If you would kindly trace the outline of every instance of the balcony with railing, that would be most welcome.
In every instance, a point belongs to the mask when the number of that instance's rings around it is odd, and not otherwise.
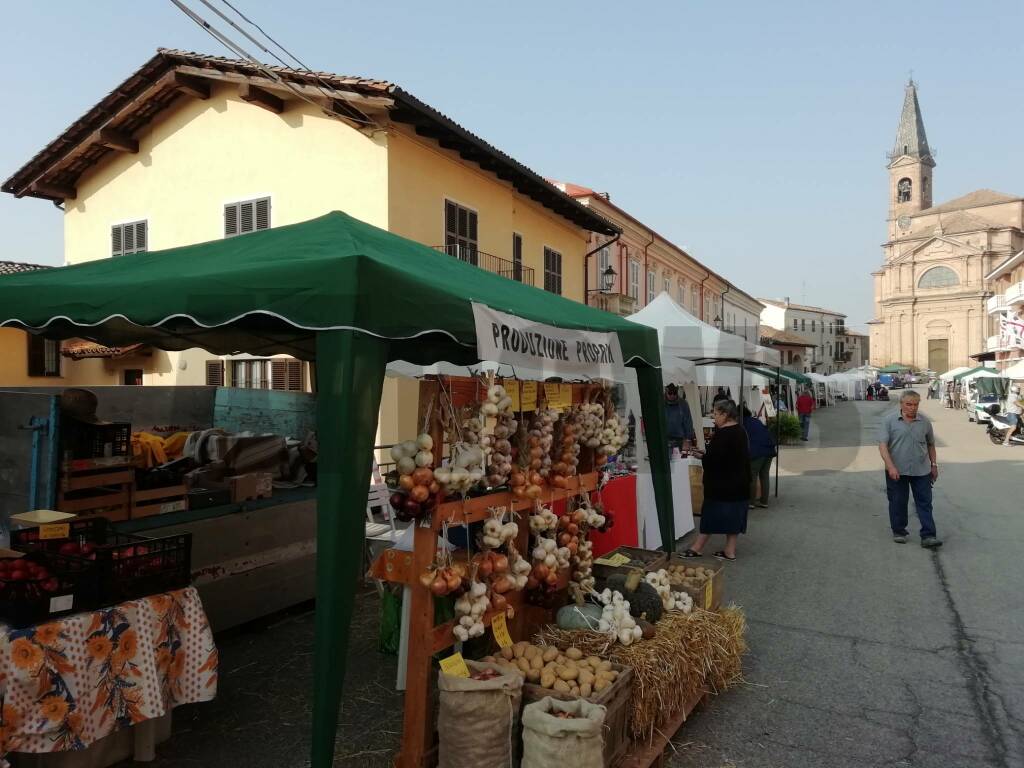
[[[434,246],[434,248],[460,260],[473,265],[487,271],[527,285],[535,286],[535,272],[533,268],[524,266],[479,250],[473,246],[461,244],[452,244],[444,246]]]
[[[588,297],[590,305],[608,312],[624,316],[630,315],[637,311],[638,307],[638,301],[631,296],[617,293],[610,293],[606,294],[597,292]]]
[[[997,314],[1004,311],[1008,308],[1004,294],[995,294],[986,301],[987,314]]]
[[[1004,294],[1007,307],[1010,307],[1017,304],[1024,303],[1024,281],[1020,281],[1009,286]]]

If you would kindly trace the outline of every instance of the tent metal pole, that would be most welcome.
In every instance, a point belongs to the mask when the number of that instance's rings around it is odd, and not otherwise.
[[[778,407],[778,402],[781,397],[781,365],[776,367],[776,395],[777,399],[775,404],[776,416],[776,451],[777,451],[775,463],[775,497],[778,498],[779,492],[779,466],[781,458],[781,412]]]
[[[316,591],[311,768],[329,768],[333,765],[335,741],[356,586],[361,577],[366,503],[368,494],[374,445],[388,353],[387,342],[348,329],[317,332],[317,427],[318,447]]]

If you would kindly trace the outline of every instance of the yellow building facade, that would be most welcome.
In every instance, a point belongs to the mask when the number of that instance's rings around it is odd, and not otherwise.
[[[583,265],[591,228],[613,233],[615,229],[524,167],[391,84],[337,76],[317,77],[317,88],[330,98],[296,98],[291,89],[268,80],[249,63],[162,50],[64,135],[84,135],[81,144],[54,142],[4,184],[3,191],[63,201],[65,254],[68,265],[109,257],[131,258],[132,249],[159,250],[219,239],[236,230],[258,229],[297,223],[336,209],[426,245],[441,247],[481,267],[544,288],[545,282],[568,298],[584,301]],[[219,359],[200,349],[171,353],[153,350],[143,375],[143,384],[240,384],[236,374],[261,360],[247,355],[224,359],[219,382],[209,372]],[[379,439],[388,443],[404,433],[404,421],[414,417],[413,383],[387,380]],[[281,69],[281,77],[293,77],[292,89],[316,95],[301,73]],[[104,108],[108,113],[99,124],[90,116]],[[119,91],[135,98],[120,104]],[[268,385],[264,371],[256,384]]]

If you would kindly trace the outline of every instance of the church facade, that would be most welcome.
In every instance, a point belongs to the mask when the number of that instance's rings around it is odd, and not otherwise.
[[[994,293],[988,277],[997,266],[1024,248],[1024,198],[984,188],[934,206],[932,196],[935,159],[927,140],[915,83],[907,84],[894,150],[889,154],[889,210],[882,266],[873,273],[875,311],[870,326],[871,363],[879,367],[895,363],[942,372],[954,367],[978,364],[969,357],[985,352],[989,337],[998,331],[988,313],[987,301]]]

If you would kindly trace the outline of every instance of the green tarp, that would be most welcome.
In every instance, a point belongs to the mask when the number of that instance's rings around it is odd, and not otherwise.
[[[570,329],[616,333],[626,363],[636,368],[662,540],[670,551],[675,538],[657,331],[483,270],[335,211],[312,221],[193,246],[96,261],[70,267],[0,277],[0,325],[40,332],[51,338],[82,337],[112,346],[141,342],[172,351],[202,346],[214,353],[287,354],[316,361],[318,398],[317,595],[311,768],[331,766],[355,586],[361,576],[366,498],[385,366],[387,361],[477,363],[473,301],[525,319]]]
[[[878,373],[893,373],[910,372],[913,367],[899,364],[891,364],[891,365],[878,369]]]

